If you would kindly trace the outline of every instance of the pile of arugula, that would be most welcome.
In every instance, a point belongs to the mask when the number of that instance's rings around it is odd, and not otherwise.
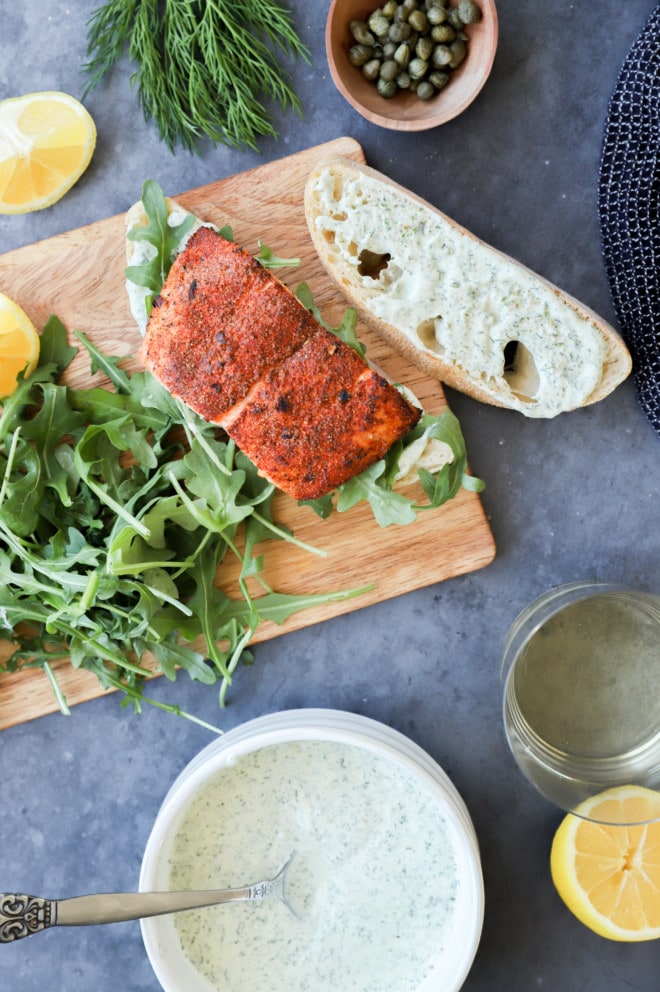
[[[239,662],[251,662],[250,642],[263,619],[280,624],[294,613],[320,603],[336,602],[361,594],[362,588],[317,595],[285,595],[269,587],[263,577],[264,559],[254,548],[266,539],[287,540],[320,555],[274,521],[271,507],[274,489],[226,436],[177,400],[147,372],[126,373],[119,358],[103,355],[82,332],[75,335],[90,357],[92,374],[100,371],[113,387],[68,387],[61,378],[79,349],[68,345],[66,327],[53,315],[42,330],[40,364],[5,402],[0,417],[0,637],[12,645],[0,670],[12,673],[28,667],[41,667],[50,682],[62,713],[69,712],[52,662],[63,658],[95,675],[104,689],[117,689],[138,712],[143,701],[202,723],[178,707],[146,697],[143,683],[157,670],[173,681],[179,669],[201,683],[218,684],[221,706]],[[438,417],[423,416],[416,428],[382,460],[326,498],[309,503],[322,518],[368,500],[380,525],[411,523],[422,508],[391,488],[401,451],[424,433],[449,443],[455,459],[436,474],[419,471],[430,509],[453,497],[460,487],[480,490],[484,484],[466,474],[466,452],[458,421],[449,410]],[[151,221],[146,237],[159,241],[158,258],[130,276],[157,291],[165,276],[172,247],[165,200],[155,184],[144,188]],[[232,599],[215,584],[218,568],[228,554],[240,561],[239,597]],[[349,311],[337,332],[356,347],[354,313]],[[259,259],[271,268],[283,263],[262,245]],[[321,319],[305,285],[299,288],[300,299]]]

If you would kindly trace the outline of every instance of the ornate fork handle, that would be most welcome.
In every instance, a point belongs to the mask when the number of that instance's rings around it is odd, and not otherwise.
[[[0,896],[0,943],[9,943],[56,925],[57,921],[57,904],[51,900],[26,894],[5,894]]]
[[[233,902],[257,902],[276,897],[297,917],[296,911],[286,899],[285,884],[287,870],[295,854],[295,850],[273,878],[259,881],[245,887],[213,890],[111,893],[82,896],[56,901],[30,895],[8,893],[0,894],[0,943],[8,943],[55,926],[80,926],[121,922]]]

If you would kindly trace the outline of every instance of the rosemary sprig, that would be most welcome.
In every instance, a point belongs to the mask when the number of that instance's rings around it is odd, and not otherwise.
[[[302,104],[280,59],[284,55],[310,62],[309,53],[294,27],[291,12],[275,0],[109,0],[93,13],[88,23],[86,74],[90,77],[84,95],[96,88],[125,52],[137,67],[130,80],[136,88],[138,102],[147,121],[154,120],[160,136],[172,152],[178,145],[194,153],[205,136],[211,143],[258,150],[257,140],[263,136],[278,137],[271,115],[273,104],[302,113]]]

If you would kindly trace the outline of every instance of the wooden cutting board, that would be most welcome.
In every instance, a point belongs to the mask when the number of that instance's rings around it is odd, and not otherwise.
[[[462,491],[451,502],[435,511],[422,513],[413,526],[380,528],[365,506],[323,521],[310,510],[282,495],[275,503],[276,518],[289,526],[300,539],[326,552],[323,558],[286,543],[273,541],[266,550],[266,577],[273,588],[287,593],[322,592],[373,585],[373,589],[353,599],[300,612],[279,627],[266,622],[257,633],[256,642],[486,566],[495,556],[494,541],[478,495]],[[124,285],[124,215],[115,216],[0,256],[0,290],[14,299],[40,328],[53,313],[71,330],[83,330],[106,354],[127,356],[127,367],[138,368],[133,358],[141,338],[129,311]],[[293,288],[306,280],[325,319],[336,327],[346,304],[327,276],[312,247],[304,217],[303,192],[308,173],[322,153],[339,153],[364,161],[362,147],[351,138],[342,138],[184,193],[163,190],[206,220],[232,227],[235,240],[250,251],[257,251],[259,238],[278,255],[301,258],[300,268],[279,270],[278,275]],[[26,721],[57,709],[49,684],[41,669],[0,677],[0,729]],[[439,413],[447,406],[442,387],[396,355],[363,325],[359,330],[370,358],[394,379],[410,386],[429,412]],[[103,694],[95,678],[63,662],[57,669],[58,681],[70,705]],[[68,380],[77,387],[90,383],[89,362],[82,353],[69,369]],[[235,573],[223,572],[218,584],[235,596]]]

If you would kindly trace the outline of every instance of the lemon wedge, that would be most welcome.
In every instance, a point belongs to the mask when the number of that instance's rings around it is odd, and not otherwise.
[[[582,923],[601,936],[617,941],[642,941],[660,938],[660,792],[636,786],[624,786],[606,791],[580,805],[574,814],[567,815],[556,832],[551,849],[551,874],[556,889],[568,908]],[[632,826],[609,825],[580,818],[586,816],[641,824]],[[639,823],[654,818],[655,822]]]
[[[40,338],[33,324],[21,308],[8,297],[0,292],[0,400],[5,399],[15,391],[18,383],[18,375],[22,370],[26,379],[37,366],[40,350]]]
[[[89,165],[96,143],[96,129],[93,119],[80,102],[66,93],[49,91],[29,94],[0,101],[0,213],[9,214],[25,213],[45,208],[55,203],[72,187]]]

